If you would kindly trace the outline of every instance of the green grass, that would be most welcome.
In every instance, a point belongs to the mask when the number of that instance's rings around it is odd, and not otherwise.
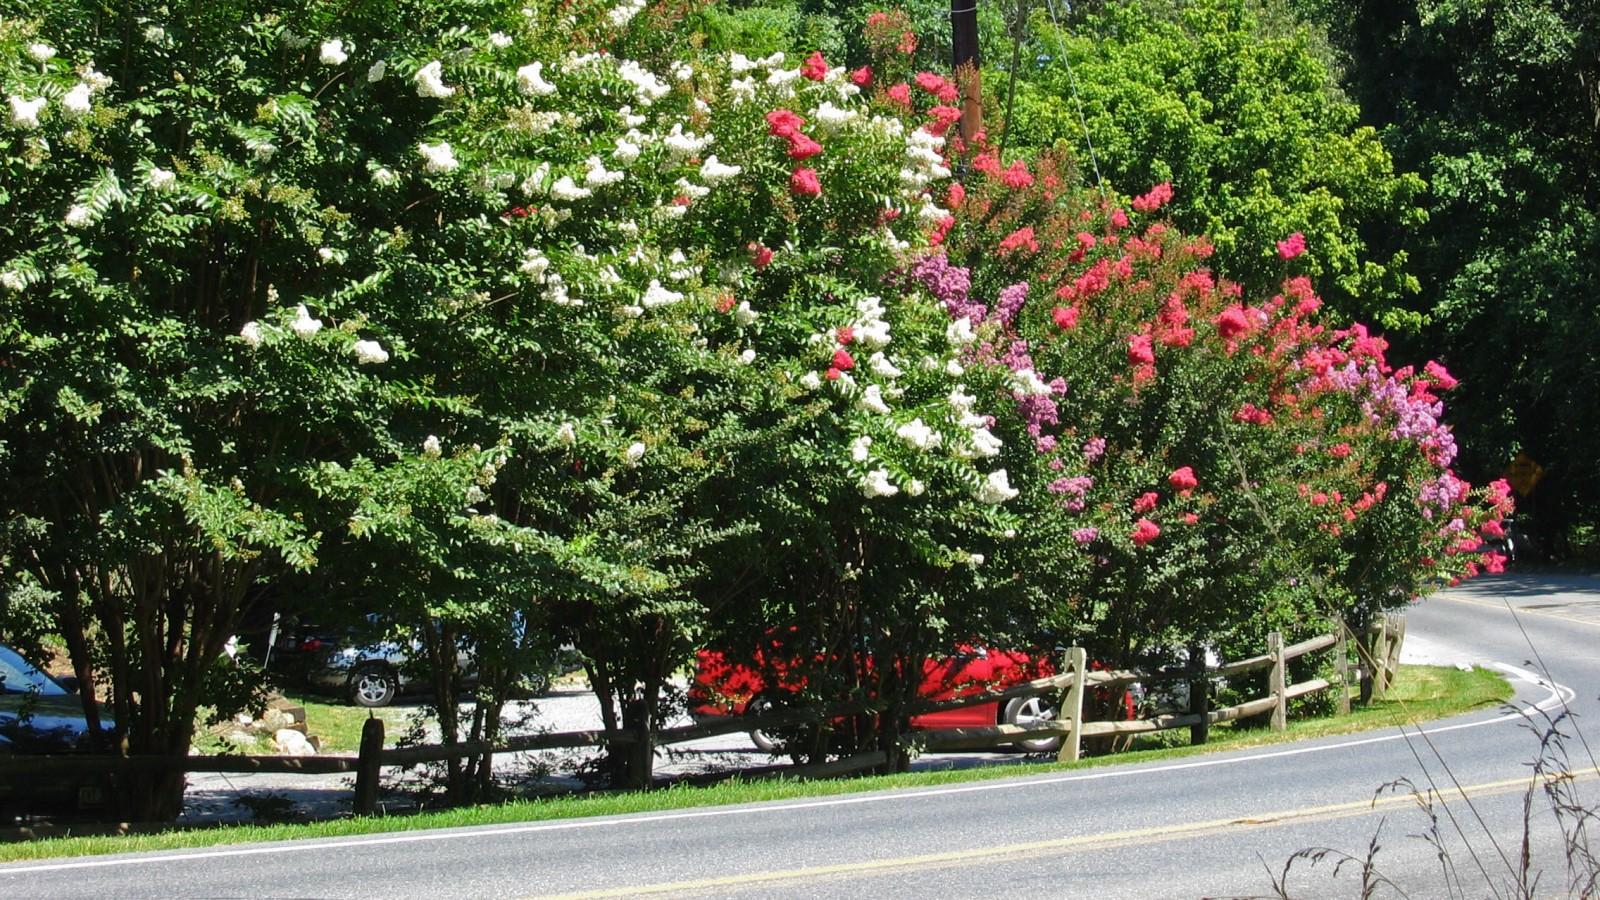
[[[650,792],[615,793],[514,801],[501,804],[392,817],[334,820],[310,824],[248,825],[136,835],[68,837],[0,845],[0,861],[202,847],[238,843],[342,836],[664,811],[695,807],[824,796],[894,788],[907,788],[1015,777],[1081,768],[1151,761],[1341,734],[1442,717],[1495,705],[1511,697],[1512,687],[1495,672],[1479,669],[1468,672],[1438,667],[1404,667],[1389,697],[1344,717],[1294,720],[1285,732],[1243,727],[1216,727],[1205,747],[1136,745],[1132,752],[1089,758],[1074,764],[1027,763],[971,769],[920,772],[835,781],[735,780],[704,787],[679,786]],[[321,728],[308,705],[313,731]]]
[[[322,753],[353,753],[358,750],[362,730],[370,712],[385,720],[386,744],[392,744],[395,736],[404,732],[416,710],[408,707],[392,707],[370,710],[324,696],[291,690],[284,692],[284,698],[305,709],[308,733],[320,739]]]

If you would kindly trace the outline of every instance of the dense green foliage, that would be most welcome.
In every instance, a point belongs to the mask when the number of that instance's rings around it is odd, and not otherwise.
[[[1408,243],[1422,287],[1420,306],[1430,325],[1406,346],[1439,354],[1464,378],[1459,406],[1466,467],[1481,476],[1497,475],[1518,451],[1525,451],[1548,471],[1526,504],[1548,536],[1558,539],[1568,526],[1594,524],[1600,504],[1600,423],[1594,398],[1600,394],[1600,362],[1590,338],[1600,324],[1600,220],[1600,5],[1590,0],[1406,0],[1397,3],[1348,0],[1297,0],[1308,19],[1324,26],[1333,45],[1345,54],[1345,85],[1403,167],[1417,170],[1429,181],[1430,224]]]

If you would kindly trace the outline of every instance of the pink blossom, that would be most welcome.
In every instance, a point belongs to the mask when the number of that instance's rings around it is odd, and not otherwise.
[[[1137,211],[1144,213],[1150,213],[1158,210],[1172,199],[1174,193],[1171,182],[1164,182],[1155,186],[1147,193],[1132,200],[1131,205]]]
[[[1149,544],[1160,536],[1161,530],[1157,524],[1145,518],[1141,518],[1136,524],[1131,536],[1133,544],[1138,548]]]
[[[790,191],[797,196],[809,196],[813,197],[821,195],[821,186],[817,173],[812,168],[802,167],[794,170],[790,180]]]
[[[820,82],[824,80],[828,71],[828,66],[820,51],[815,51],[801,64],[800,71],[801,75],[807,79]]]
[[[1186,495],[1198,486],[1198,481],[1192,467],[1184,466],[1173,471],[1169,476],[1168,481],[1172,488]]]
[[[1286,239],[1277,243],[1278,255],[1285,260],[1291,260],[1303,254],[1307,250],[1304,235],[1299,232],[1295,232]]]

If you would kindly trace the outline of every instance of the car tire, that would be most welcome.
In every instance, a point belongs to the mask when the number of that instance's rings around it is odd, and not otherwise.
[[[368,708],[385,707],[392,703],[398,688],[398,678],[393,669],[383,663],[366,663],[358,666],[351,672],[349,683],[349,697],[355,705]]]
[[[1001,717],[1001,724],[1028,725],[1043,721],[1053,721],[1056,716],[1056,709],[1049,697],[1041,695],[1014,698],[1005,705]],[[1061,747],[1061,736],[1018,741],[1011,745],[1013,749],[1021,752],[1034,753],[1054,752]]]
[[[752,742],[762,753],[779,754],[785,752],[786,741],[779,736],[759,729],[753,729],[748,733]],[[769,696],[762,695],[749,700],[743,713],[747,716],[757,716],[774,711],[778,707]]]

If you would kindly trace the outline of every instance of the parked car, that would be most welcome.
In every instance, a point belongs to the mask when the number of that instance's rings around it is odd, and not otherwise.
[[[738,661],[726,651],[702,650],[697,653],[695,677],[688,690],[689,713],[698,721],[731,716],[755,715],[790,704],[805,684],[795,660],[775,639],[752,654],[749,662]],[[917,693],[921,699],[935,702],[1003,690],[1057,673],[1050,659],[1020,651],[965,644],[946,656],[925,660]],[[1054,699],[1044,694],[978,704],[911,717],[910,727],[921,730],[1013,724],[1027,725],[1055,719]],[[1013,747],[1028,752],[1045,752],[1057,749],[1061,739],[1053,737],[1019,741]],[[749,734],[758,748],[768,752],[781,752],[783,740],[758,729]],[[1126,694],[1112,702],[1132,717],[1132,697]]]
[[[92,751],[92,737],[75,684],[56,680],[7,645],[0,644],[0,759],[19,756],[50,755]],[[110,785],[104,775],[66,775],[43,778],[0,778],[0,824],[10,824],[20,816],[32,814],[93,813],[106,807]],[[104,711],[99,718],[102,729],[108,732],[116,725]]]
[[[371,708],[389,706],[398,696],[428,691],[429,685],[408,662],[426,653],[418,641],[374,640],[353,632],[314,628],[304,628],[284,633],[274,651],[281,664],[313,689],[343,696],[355,705]],[[558,663],[559,654],[544,667],[525,676],[518,688],[519,693],[535,696],[548,692],[553,676],[564,670]],[[476,664],[470,653],[464,649],[457,652],[457,662],[470,684],[476,681]]]

